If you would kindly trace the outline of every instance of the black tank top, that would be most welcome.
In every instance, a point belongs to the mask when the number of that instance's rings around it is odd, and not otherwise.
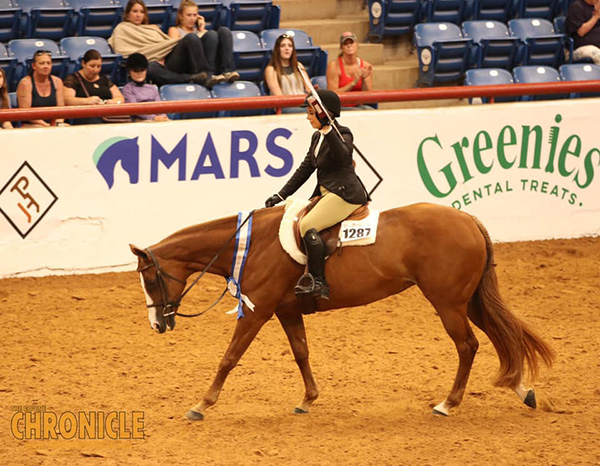
[[[49,96],[45,97],[40,96],[37,90],[33,77],[31,77],[32,83],[32,98],[31,107],[49,107],[57,105],[56,92],[52,76],[50,76],[51,91]]]

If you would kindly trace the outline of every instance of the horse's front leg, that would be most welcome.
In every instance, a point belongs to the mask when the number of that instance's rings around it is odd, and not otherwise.
[[[281,313],[275,312],[288,338],[297,364],[301,372],[305,387],[305,395],[300,405],[295,408],[295,413],[307,413],[311,405],[318,396],[318,391],[309,362],[309,354],[303,317],[300,313],[294,314]]]
[[[220,393],[227,377],[230,372],[237,364],[259,331],[268,319],[251,311],[244,306],[245,317],[237,320],[236,327],[231,341],[219,365],[216,377],[200,403],[197,404],[186,413],[186,417],[191,421],[203,420],[206,409],[213,405],[217,402]]]

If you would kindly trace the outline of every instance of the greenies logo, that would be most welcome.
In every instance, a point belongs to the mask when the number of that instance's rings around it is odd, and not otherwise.
[[[600,166],[600,150],[596,147],[590,147],[583,142],[579,135],[562,136],[560,126],[563,117],[559,113],[555,117],[555,124],[547,132],[539,125],[532,126],[524,125],[517,129],[510,125],[504,126],[496,135],[482,129],[471,139],[464,137],[450,143],[442,142],[437,135],[423,139],[418,147],[417,158],[418,171],[427,190],[437,198],[448,199],[455,208],[460,209],[482,199],[501,194],[520,191],[545,195],[574,206],[584,206],[579,196],[594,180],[595,172]],[[485,175],[493,171],[495,179],[483,181],[479,175]],[[444,154],[445,165],[440,166],[440,154]],[[451,161],[447,163],[447,155],[451,150]],[[502,170],[511,171],[502,177]],[[465,189],[456,189],[462,184]]]

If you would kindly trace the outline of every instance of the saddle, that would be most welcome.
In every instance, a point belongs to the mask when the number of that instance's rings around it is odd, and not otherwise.
[[[329,257],[340,245],[338,237],[341,224],[341,221],[333,226],[319,232],[326,249],[326,257]],[[299,225],[304,216],[310,212],[321,198],[321,195],[310,199],[310,203],[298,213],[293,225],[294,235],[295,240],[298,247],[301,251],[305,252],[305,250],[300,231]],[[346,218],[342,221],[351,220],[361,220],[369,216],[369,202],[359,207]]]

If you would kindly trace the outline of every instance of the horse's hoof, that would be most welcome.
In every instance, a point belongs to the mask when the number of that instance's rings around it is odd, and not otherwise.
[[[186,414],[185,416],[188,420],[193,421],[200,421],[204,419],[204,415],[198,412],[194,411],[190,409]]]
[[[524,400],[524,404],[533,409],[537,409],[537,404],[534,390],[529,390]]]
[[[432,411],[432,414],[441,416],[446,417],[448,417],[448,413],[446,413],[434,408]]]
[[[296,414],[308,414],[308,411],[304,409],[299,407],[295,407],[294,412]]]

